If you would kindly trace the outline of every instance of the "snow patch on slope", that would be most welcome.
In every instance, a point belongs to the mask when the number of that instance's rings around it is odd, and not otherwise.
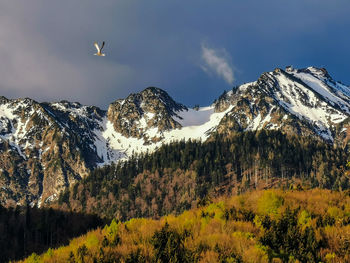
[[[225,114],[231,110],[233,106],[232,106],[224,112],[218,113],[214,113],[214,106],[202,107],[197,111],[192,109],[176,112],[177,117],[173,118],[182,125],[182,128],[169,131],[161,132],[156,128],[148,129],[145,133],[149,138],[153,138],[154,136],[161,137],[160,141],[150,144],[145,142],[144,138],[138,139],[140,138],[131,137],[127,138],[115,130],[112,123],[105,116],[101,124],[101,130],[94,130],[95,138],[95,144],[98,155],[104,161],[99,165],[104,165],[121,159],[125,159],[135,153],[139,153],[149,151],[151,152],[155,150],[165,143],[170,143],[174,141],[194,139],[205,140],[208,138],[210,132],[214,130]],[[154,115],[149,114],[148,118]]]
[[[117,134],[114,130],[113,124],[104,117],[102,121],[99,122],[101,129],[96,129],[92,132],[95,134],[95,139],[94,144],[97,154],[102,161],[99,165],[109,164],[113,161],[119,160],[120,159],[124,159],[126,156],[124,148],[118,147],[114,142],[119,139],[116,139]]]
[[[289,111],[300,118],[304,118],[313,123],[320,124],[319,127],[324,126],[328,129],[330,126],[330,121],[334,123],[338,123],[344,120],[347,116],[343,113],[331,107],[325,102],[316,97],[315,94],[301,84],[292,81],[284,75],[280,74],[277,78],[280,88],[281,86],[280,92],[277,93],[277,97],[281,104]],[[301,97],[305,96],[309,105],[303,103]],[[327,96],[331,97],[330,95]]]
[[[165,142],[170,142],[175,140],[179,140],[183,139],[187,140],[192,139],[200,139],[204,141],[208,138],[210,132],[214,130],[226,113],[232,110],[233,106],[231,105],[226,111],[218,113],[214,113],[214,106],[206,107],[201,108],[197,111],[189,109],[188,111],[177,112],[177,114],[183,118],[182,120],[178,119],[174,119],[184,126],[180,129],[177,129],[170,131],[164,133],[165,138]],[[198,116],[198,120],[195,120],[195,116]]]
[[[178,112],[177,111],[177,115],[181,118],[177,118],[175,115],[174,120],[181,124],[183,127],[190,126],[199,126],[204,124],[210,121],[210,117],[214,112],[214,108],[212,107],[202,107],[197,110],[191,109],[186,110]]]
[[[24,122],[13,113],[20,108],[28,107],[28,103],[21,101],[15,105],[17,107],[12,107],[8,104],[4,104],[0,105],[0,117],[2,118],[1,123],[3,129],[3,122],[11,126],[11,130],[7,133],[0,135],[0,138],[9,142],[10,146],[16,149],[18,153],[22,158],[26,160],[27,158],[23,152],[21,148],[34,147],[29,142],[25,140],[26,136],[27,131],[26,130],[27,125],[29,122],[29,118]],[[28,116],[34,115],[34,111],[32,107],[30,107],[31,111],[27,112]],[[24,140],[25,144],[21,144]]]
[[[333,94],[328,85],[324,82],[325,78],[320,79],[310,74],[305,73],[301,72],[300,73],[294,72],[293,71],[293,75],[301,80],[310,87],[316,92],[325,98],[328,99],[332,106],[337,105],[343,110],[347,112],[348,113],[350,113],[350,105],[348,102]]]
[[[0,106],[0,115],[1,117],[5,117],[9,119],[11,119],[15,118],[15,115],[13,114],[13,110],[10,109],[7,104],[3,104],[1,105]]]

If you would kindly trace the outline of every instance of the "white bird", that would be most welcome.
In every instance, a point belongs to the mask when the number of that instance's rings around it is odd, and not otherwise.
[[[96,47],[97,51],[98,52],[93,55],[101,56],[105,56],[105,54],[101,53],[103,48],[105,44],[105,43],[103,40],[101,47],[98,46],[97,42],[94,42],[94,46]]]

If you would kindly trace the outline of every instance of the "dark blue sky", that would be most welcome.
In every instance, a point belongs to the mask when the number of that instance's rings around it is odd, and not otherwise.
[[[150,86],[156,86],[165,90],[178,101],[190,106],[195,104],[208,105],[225,90],[230,90],[232,86],[256,80],[261,73],[289,65],[297,68],[310,66],[325,67],[334,78],[350,86],[350,0],[298,0],[292,1],[262,0],[193,0],[189,1],[169,0],[109,0],[93,1],[63,0],[57,1],[35,0],[14,0],[0,2],[0,94],[10,98],[29,97],[42,101],[55,101],[65,99],[106,108],[109,103]],[[93,42],[106,40],[105,52],[107,57],[96,57]]]

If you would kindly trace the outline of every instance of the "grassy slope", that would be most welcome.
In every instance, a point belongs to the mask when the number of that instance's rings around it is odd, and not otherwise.
[[[174,260],[171,262],[275,262],[320,262],[350,262],[350,192],[341,192],[326,190],[314,189],[305,191],[289,190],[291,191],[273,190],[255,191],[227,198],[218,199],[203,206],[185,212],[178,216],[170,215],[163,217],[159,220],[147,219],[132,219],[123,223],[115,221],[105,228],[90,232],[71,241],[69,246],[51,249],[44,254],[39,256],[34,254],[22,262],[150,262],[156,259],[160,262]]]

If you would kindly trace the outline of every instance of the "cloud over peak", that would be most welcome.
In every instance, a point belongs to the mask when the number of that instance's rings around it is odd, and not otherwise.
[[[202,66],[201,66],[204,71],[210,74],[210,73],[214,73],[215,74],[219,77],[225,80],[228,84],[232,85],[234,81],[234,73],[232,67],[230,63],[230,57],[228,53],[225,49],[216,49],[208,47],[205,43],[202,43],[201,47],[202,55],[201,55],[203,62]]]

